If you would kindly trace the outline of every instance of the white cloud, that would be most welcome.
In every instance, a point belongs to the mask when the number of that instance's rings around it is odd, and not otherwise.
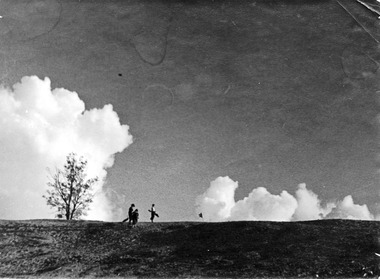
[[[321,206],[321,202],[316,194],[310,190],[306,189],[306,184],[303,183],[298,185],[298,189],[296,192],[296,197],[298,205],[293,217],[294,220],[313,220],[320,219],[324,217],[329,213],[330,213],[335,204],[330,203],[323,207]]]
[[[236,188],[238,187],[238,183],[233,181],[228,177],[219,177],[210,183],[210,187],[208,189],[205,193],[198,197],[196,202],[199,207],[200,211],[203,212],[203,218],[210,221],[222,221],[230,217],[231,213],[231,209],[235,206],[235,202],[234,195]]]
[[[373,220],[374,216],[370,213],[368,208],[367,205],[361,205],[355,204],[351,195],[347,195],[343,200],[338,202],[335,207],[331,212],[331,213],[327,215],[327,218],[351,219],[369,220]]]
[[[286,191],[282,191],[279,195],[270,194],[267,189],[263,187],[256,188],[251,191],[248,196],[243,199],[236,202],[234,197],[238,184],[228,177],[219,177],[211,183],[209,189],[203,194],[197,197],[196,204],[198,212],[202,212],[203,216],[206,221],[225,221],[248,220],[277,221],[295,221],[312,220],[326,218],[360,219],[365,220],[373,220],[374,216],[369,211],[367,205],[358,205],[354,203],[351,196],[346,196],[343,200],[336,203],[331,202],[323,206],[317,195],[312,191],[307,189],[304,183],[298,185],[295,197]]]
[[[232,212],[230,220],[255,220],[278,221],[286,221],[290,220],[295,211],[297,207],[297,202],[295,198],[286,191],[282,191],[280,195],[274,195],[270,193],[264,187],[260,187],[253,190],[246,198],[237,202],[234,208],[232,208]]]
[[[132,136],[128,133],[129,127],[121,124],[111,105],[107,105],[100,109],[85,110],[85,105],[76,92],[71,92],[62,88],[51,90],[49,78],[42,80],[35,76],[21,78],[21,82],[14,85],[13,89],[1,87],[0,92],[0,195],[0,218],[11,219],[48,218],[54,216],[41,196],[45,193],[48,174],[46,170],[48,166],[53,172],[56,167],[61,168],[68,153],[74,152],[85,157],[88,161],[88,176],[98,176],[102,182],[96,186],[97,195],[87,218],[107,220],[112,219],[112,207],[102,190],[107,168],[113,166],[114,154],[122,151],[132,143]]]

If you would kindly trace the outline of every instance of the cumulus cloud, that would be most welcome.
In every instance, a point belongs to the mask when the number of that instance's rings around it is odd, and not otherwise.
[[[355,204],[351,195],[347,195],[343,200],[338,202],[334,208],[332,209],[331,213],[327,215],[328,218],[332,218],[353,219],[368,220],[372,220],[375,218],[374,217],[370,212],[367,206],[368,205],[361,205]]]
[[[306,187],[306,183],[299,184],[294,196],[283,190],[279,195],[271,194],[268,190],[263,187],[259,187],[251,191],[248,196],[243,199],[236,202],[234,196],[239,184],[228,177],[218,177],[216,180],[212,181],[208,190],[196,199],[197,210],[202,212],[203,218],[207,221],[226,221],[249,220],[276,221],[291,221],[312,220],[326,218],[359,219],[366,220],[373,220],[374,216],[369,211],[367,205],[359,205],[355,204],[351,196],[346,196],[342,201],[336,202],[330,202],[323,206],[317,195]]]
[[[199,210],[205,213],[205,218],[209,219],[213,221],[222,221],[230,217],[232,208],[236,207],[235,206],[235,201],[234,197],[235,191],[238,187],[238,183],[233,181],[228,177],[219,177],[210,183],[210,186],[205,193],[199,196],[196,203],[199,205]]]
[[[274,195],[270,193],[264,187],[260,187],[253,190],[247,197],[242,200],[239,200],[231,210],[231,220],[255,220],[276,221],[289,220],[294,213],[297,207],[297,202],[295,198],[286,191],[282,191],[279,195]]]
[[[296,192],[296,197],[298,205],[296,210],[293,216],[293,219],[298,220],[314,220],[319,219],[324,217],[331,212],[331,210],[335,207],[335,203],[329,203],[324,207],[321,206],[321,202],[316,194],[310,190],[307,189],[305,183],[300,183]]]
[[[106,105],[101,109],[85,110],[85,105],[76,92],[72,92],[63,88],[51,89],[51,81],[47,78],[42,80],[35,76],[23,78],[11,88],[0,87],[0,153],[2,157],[0,161],[0,218],[9,219],[52,218],[54,212],[46,204],[42,196],[46,191],[48,176],[46,168],[50,168],[54,172],[55,168],[62,168],[68,153],[74,152],[88,160],[88,172],[89,177],[98,176],[101,182],[97,184],[95,189],[96,195],[87,218],[94,219],[108,220],[112,219],[112,207],[102,189],[106,176],[106,169],[112,166],[114,162],[114,154],[122,151],[133,142],[127,125],[121,125],[118,116],[111,105]]]

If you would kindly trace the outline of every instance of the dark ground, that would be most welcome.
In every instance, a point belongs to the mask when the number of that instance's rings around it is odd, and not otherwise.
[[[77,277],[83,276],[100,277],[129,276],[148,277],[307,277],[375,277],[379,260],[374,253],[380,251],[378,239],[380,228],[380,222],[366,221],[332,220],[301,222],[237,222],[215,223],[140,223],[136,228],[128,228],[127,224],[89,221],[33,220],[29,221],[0,221],[0,277],[40,276]]]

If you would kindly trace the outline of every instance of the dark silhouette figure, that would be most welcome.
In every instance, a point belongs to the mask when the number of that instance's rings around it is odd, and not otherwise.
[[[138,209],[136,209],[132,214],[132,227],[136,227],[134,226],[137,224],[139,217]]]
[[[129,226],[132,223],[133,219],[133,214],[135,205],[133,204],[132,203],[128,211],[128,218],[125,219],[121,222],[125,222],[129,220]]]
[[[159,216],[156,212],[155,208],[155,204],[152,204],[152,206],[150,210],[148,210],[151,214],[151,219],[150,217],[151,222],[153,222],[155,217],[159,217]]]

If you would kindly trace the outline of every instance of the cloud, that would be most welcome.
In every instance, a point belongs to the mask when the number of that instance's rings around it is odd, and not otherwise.
[[[42,80],[35,76],[22,78],[20,83],[16,84],[11,88],[0,87],[0,152],[1,156],[0,165],[0,218],[9,219],[52,218],[54,210],[50,210],[42,196],[46,191],[48,176],[46,168],[50,168],[54,173],[56,167],[61,168],[68,153],[73,152],[85,157],[88,161],[88,177],[98,176],[101,182],[96,185],[96,197],[89,213],[88,219],[112,220],[112,207],[102,189],[106,176],[106,169],[112,166],[114,161],[114,154],[121,152],[132,143],[132,137],[129,133],[128,125],[121,125],[118,116],[111,105],[106,105],[101,109],[85,110],[85,105],[76,92],[72,92],[62,88],[51,90],[50,80],[46,78]]]
[[[324,217],[331,212],[332,208],[335,206],[334,203],[329,203],[324,207],[321,206],[321,202],[316,194],[310,190],[307,189],[305,183],[298,184],[298,189],[296,192],[296,197],[298,204],[297,208],[293,216],[293,220],[313,220],[320,219]]]
[[[306,187],[306,183],[299,184],[294,197],[286,191],[282,191],[279,195],[270,194],[266,188],[260,187],[253,189],[249,195],[243,199],[236,202],[234,196],[239,184],[228,177],[218,177],[216,180],[212,181],[208,190],[196,199],[197,211],[202,212],[203,218],[207,221],[226,221],[249,220],[274,221],[294,221],[313,220],[325,218],[359,219],[364,220],[373,220],[374,216],[369,211],[367,205],[358,205],[353,202],[352,196],[346,196],[342,201],[336,202],[330,202],[323,206],[317,195]]]
[[[198,204],[200,212],[204,212],[204,218],[214,221],[222,221],[229,218],[231,214],[231,210],[235,205],[234,193],[238,186],[238,183],[233,181],[228,177],[218,177],[217,179],[211,182],[208,190],[203,194],[198,197],[196,203]]]
[[[249,196],[241,200],[236,203],[235,207],[232,207],[231,220],[254,220],[277,221],[290,220],[295,211],[297,207],[297,202],[295,198],[286,191],[282,191],[279,195],[274,195],[270,193],[264,187],[260,187],[253,190],[249,195]]]
[[[370,213],[368,208],[367,205],[361,205],[355,204],[351,195],[347,195],[342,201],[338,202],[336,206],[332,209],[331,213],[326,216],[329,218],[352,219],[369,220],[373,220],[374,216]]]

